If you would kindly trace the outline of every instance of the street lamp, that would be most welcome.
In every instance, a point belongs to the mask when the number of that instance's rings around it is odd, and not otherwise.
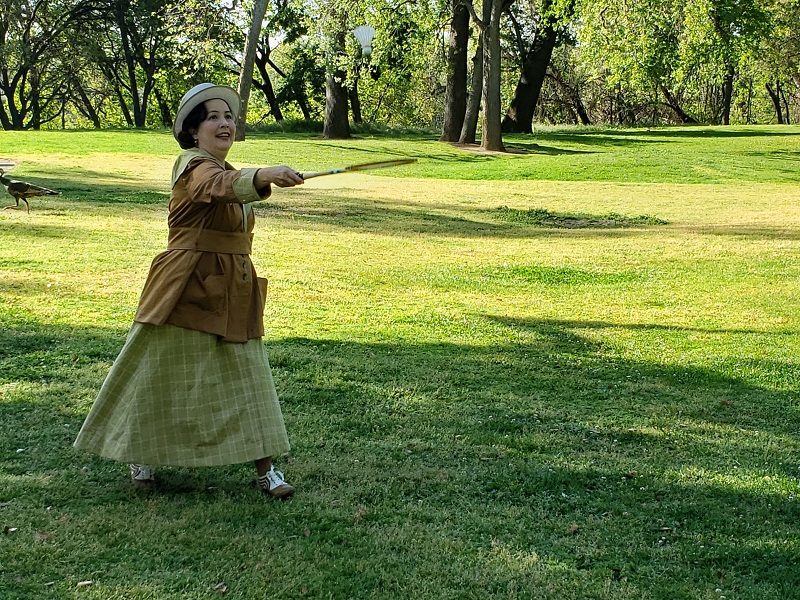
[[[361,45],[363,56],[369,56],[372,51],[372,41],[375,31],[373,27],[367,25],[363,25],[356,28],[353,33]]]

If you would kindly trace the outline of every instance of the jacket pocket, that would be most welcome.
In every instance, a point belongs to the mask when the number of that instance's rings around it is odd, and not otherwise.
[[[196,270],[189,279],[179,302],[204,311],[220,315],[226,310],[227,300],[227,288],[225,275],[209,275],[204,277]]]
[[[256,278],[259,291],[260,303],[258,313],[259,315],[263,315],[265,307],[268,288],[268,280],[265,278],[258,277]]]

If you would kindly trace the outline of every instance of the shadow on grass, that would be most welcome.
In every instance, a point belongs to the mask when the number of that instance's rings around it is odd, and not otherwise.
[[[292,192],[293,197],[277,197],[264,204],[254,206],[254,212],[259,218],[277,221],[289,227],[296,223],[305,228],[338,229],[397,236],[424,235],[447,237],[469,237],[530,238],[559,236],[608,237],[646,235],[668,223],[657,215],[589,214],[571,215],[552,213],[543,209],[515,210],[523,216],[537,212],[548,213],[542,223],[509,221],[503,213],[513,210],[502,207],[487,210],[463,208],[455,202],[429,205],[424,210],[418,205],[404,203],[391,198],[368,200],[346,195],[326,193],[324,206],[316,203],[320,191],[299,189]],[[143,190],[139,185],[93,185],[90,192],[64,185],[64,195],[46,199],[47,207],[37,206],[37,199],[32,200],[31,220],[6,225],[15,237],[30,238],[45,237],[74,239],[79,228],[38,224],[35,219],[36,213],[45,211],[49,214],[64,214],[73,203],[82,210],[87,205],[108,206],[121,204],[167,206],[170,199],[167,192]],[[714,236],[732,236],[750,239],[800,239],[800,233],[795,228],[739,225],[709,225],[693,226],[669,224],[683,231]]]
[[[52,597],[85,578],[87,566],[110,586],[155,585],[164,598],[200,592],[220,580],[234,586],[269,553],[293,564],[291,573],[275,573],[271,584],[346,597],[443,597],[474,586],[498,596],[551,588],[550,598],[700,598],[707,589],[738,589],[747,597],[777,597],[800,584],[796,563],[798,527],[797,434],[800,424],[794,394],[756,386],[713,370],[619,359],[574,330],[610,326],[605,323],[574,321],[512,321],[484,314],[475,323],[505,327],[519,341],[484,345],[398,341],[371,343],[290,338],[267,341],[296,457],[287,467],[300,491],[293,502],[269,506],[247,486],[251,468],[163,469],[160,492],[142,496],[129,489],[124,466],[74,452],[70,446],[109,366],[123,342],[125,331],[50,325],[29,321],[0,330],[0,499],[3,521],[21,529],[2,541],[9,551],[0,582],[30,591],[31,597],[48,598],[53,580],[59,582]],[[792,366],[765,362],[753,366],[759,371],[785,377]],[[130,523],[135,515],[147,520],[147,536]],[[635,324],[632,330],[663,330],[659,325]],[[51,560],[36,562],[43,550]],[[408,580],[402,591],[392,582]],[[654,575],[669,571],[668,582]],[[683,336],[697,330],[670,331]]]
[[[325,206],[315,204],[313,199],[302,198],[301,204],[289,199],[277,199],[264,206],[254,208],[257,217],[278,221],[287,226],[296,223],[304,228],[343,229],[387,235],[406,236],[411,234],[447,237],[471,237],[530,238],[559,236],[580,237],[618,237],[649,234],[654,230],[662,230],[667,222],[656,215],[584,214],[558,222],[557,218],[543,225],[521,222],[508,222],[502,214],[503,208],[484,210],[462,208],[453,203],[429,206],[429,210],[422,210],[418,205],[406,204],[391,199],[363,200],[343,195],[327,194]],[[799,239],[800,233],[795,228],[737,225],[714,226],[710,225],[692,226],[670,223],[669,227],[700,234],[744,237],[750,239]],[[310,196],[314,193],[298,189],[297,194]]]
[[[48,177],[35,177],[35,183],[61,192],[61,196],[35,197],[29,200],[32,212],[44,203],[51,204],[70,203],[103,205],[120,203],[137,204],[160,204],[167,206],[169,199],[169,182],[165,179],[162,191],[148,186],[136,177],[117,172],[105,172],[72,166],[68,167],[50,166],[48,170]],[[0,187],[0,204],[4,202],[3,198],[10,198]],[[33,182],[33,178],[26,178]]]
[[[425,210],[414,204],[405,204],[391,199],[365,200],[342,195],[327,194],[324,206],[304,199],[302,206],[291,199],[276,200],[268,205],[255,207],[254,212],[258,217],[279,221],[289,227],[294,221],[306,228],[349,229],[386,235],[406,236],[412,234],[424,234],[445,237],[489,237],[522,238],[549,236],[569,230],[565,235],[631,235],[639,230],[665,223],[654,217],[582,214],[573,217],[546,212],[550,219],[544,219],[544,225],[525,221],[521,218],[510,222],[506,214],[513,211],[504,207],[490,210],[461,209],[456,204],[445,204],[432,206]],[[311,197],[315,193],[299,190],[295,194]],[[533,211],[516,211],[522,213],[528,213]]]
[[[745,155],[751,156],[762,157],[774,160],[787,161],[800,161],[800,152],[796,151],[780,150],[770,150],[772,151],[752,152],[746,152]]]
[[[663,325],[655,323],[614,323],[603,321],[562,320],[548,319],[518,319],[486,314],[477,316],[496,321],[511,328],[524,328],[536,331],[558,331],[566,329],[570,330],[578,328],[583,329],[607,329],[655,331],[684,332],[715,334],[732,334],[774,336],[778,338],[785,336],[793,336],[800,335],[800,331],[788,330],[775,331],[752,329],[741,329],[690,327],[669,325]]]
[[[732,129],[721,127],[663,127],[646,129],[604,129],[599,131],[591,128],[586,130],[576,129],[562,132],[558,131],[546,131],[534,134],[533,138],[547,140],[574,140],[583,144],[588,143],[613,146],[620,145],[634,145],[640,143],[662,143],[669,142],[671,137],[677,140],[696,139],[700,140],[709,139],[724,139],[774,137],[791,137],[800,136],[800,130],[793,128],[781,130],[758,128],[738,128]],[[512,135],[509,139],[516,144],[517,137]]]
[[[726,236],[757,240],[796,240],[800,239],[800,231],[796,227],[732,225],[719,226],[707,225],[702,226],[681,226],[679,230],[696,234],[715,236]]]
[[[546,146],[536,143],[528,143],[516,141],[507,145],[508,149],[519,149],[524,150],[527,154],[536,155],[546,155],[553,156],[572,155],[591,154],[591,151],[562,148],[551,146]]]

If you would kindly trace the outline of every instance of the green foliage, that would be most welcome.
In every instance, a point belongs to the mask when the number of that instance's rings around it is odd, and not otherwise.
[[[277,55],[283,58],[285,76],[280,79],[277,89],[277,100],[285,107],[293,102],[298,104],[301,115],[304,108],[310,118],[321,118],[324,111],[325,75],[325,68],[323,63],[319,61],[320,47],[318,41],[311,38],[306,38],[293,45],[286,51],[282,49]]]
[[[774,121],[775,110],[765,87],[783,88],[782,102],[791,122],[800,117],[800,103],[793,92],[798,71],[798,0],[644,0],[638,3],[619,0],[529,0],[510,4],[513,20],[504,20],[501,94],[506,108],[519,79],[522,54],[541,19],[558,19],[559,44],[537,112],[538,120],[551,123],[578,122],[578,109],[584,110],[590,122],[618,124],[671,124],[689,117],[705,123],[718,123],[723,110],[722,83],[734,77],[733,121],[740,123]],[[208,81],[237,85],[250,3],[203,0],[25,0],[21,2],[2,0],[0,47],[0,125],[5,129],[42,128],[169,127],[182,93],[193,84]],[[358,87],[363,119],[379,126],[438,127],[442,120],[446,82],[444,63],[448,10],[446,3],[376,3],[369,0],[327,0],[321,3],[299,3],[292,0],[270,3],[263,26],[260,55],[276,97],[274,102],[256,89],[250,103],[252,123],[276,118],[275,102],[287,119],[322,119],[325,105],[325,69],[334,67],[349,88]],[[367,22],[376,28],[373,55],[363,58],[351,30]],[[477,27],[473,27],[470,55],[475,51]],[[335,51],[329,45],[338,39]]]
[[[293,134],[321,134],[323,130],[323,125],[322,121],[315,120],[293,119],[284,119],[276,122],[260,124],[248,129],[248,132],[270,134],[270,133]]]

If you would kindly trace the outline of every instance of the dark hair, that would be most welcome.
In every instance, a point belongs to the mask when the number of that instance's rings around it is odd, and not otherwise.
[[[183,122],[181,131],[178,133],[177,138],[179,144],[182,149],[187,150],[195,147],[195,139],[190,130],[199,128],[200,123],[204,121],[208,115],[204,101],[192,109]]]

